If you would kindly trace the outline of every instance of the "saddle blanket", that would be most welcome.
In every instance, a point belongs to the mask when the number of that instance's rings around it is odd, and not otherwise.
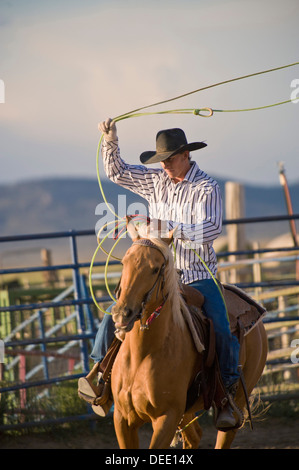
[[[222,285],[224,297],[229,317],[231,332],[235,335],[239,327],[238,322],[242,327],[244,332],[244,336],[248,334],[250,330],[259,323],[266,314],[266,309],[252,298],[244,291],[234,285],[223,283]]]

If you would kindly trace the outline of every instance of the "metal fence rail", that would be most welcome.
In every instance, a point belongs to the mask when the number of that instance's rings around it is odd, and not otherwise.
[[[22,323],[18,325],[4,338],[5,356],[13,358],[7,365],[7,371],[15,366],[21,357],[34,356],[34,352],[41,357],[41,364],[35,366],[35,371],[23,376],[22,382],[11,381],[10,383],[0,386],[0,394],[25,390],[36,387],[46,387],[51,385],[78,379],[89,371],[89,352],[97,330],[97,324],[89,307],[94,303],[88,292],[85,277],[81,273],[81,268],[88,268],[90,263],[79,263],[78,256],[77,237],[95,236],[94,230],[69,231],[38,234],[31,234],[0,237],[0,243],[52,239],[69,238],[72,263],[50,266],[44,266],[0,269],[1,275],[66,270],[72,270],[72,286],[52,300],[14,305],[4,305],[0,307],[0,321],[3,316],[17,312],[32,312],[30,316]],[[69,307],[75,309],[70,315],[50,329],[45,329],[45,315],[50,308]],[[298,279],[240,283],[236,284],[243,289],[253,289],[259,287],[271,289],[275,287],[292,286],[299,286]],[[49,373],[49,365],[58,357],[74,360],[72,373],[51,377]],[[272,250],[268,249],[246,250],[231,252],[220,252],[216,255],[221,259],[231,255],[250,255],[277,252],[299,251],[299,247],[281,247]],[[299,214],[291,216],[262,217],[246,219],[225,220],[222,224],[241,224],[283,221],[299,218]],[[29,337],[20,339],[16,336],[26,327],[34,322],[38,322],[39,336],[34,338]],[[51,424],[71,421],[77,419],[93,419],[93,414],[87,413],[86,415],[81,415],[43,421]],[[14,429],[42,424],[41,422],[20,422],[13,424],[0,424],[0,430]],[[277,316],[266,318],[264,323],[269,323],[277,321],[284,322],[299,320],[298,316],[286,316],[281,318]],[[76,320],[77,330],[74,334],[61,334],[61,330],[69,322]],[[101,303],[110,301],[110,296],[103,295],[96,300]],[[35,380],[30,380],[37,372],[43,370],[43,377]],[[79,348],[79,355],[67,352],[75,345]],[[47,350],[47,345],[63,345],[57,350]],[[95,262],[94,267],[103,267],[106,262]],[[111,261],[108,265],[119,265],[119,261]],[[3,371],[0,370],[0,378],[3,382]],[[80,373],[75,373],[75,368],[80,369]],[[58,333],[58,337],[53,335]],[[36,347],[40,348],[37,352]]]

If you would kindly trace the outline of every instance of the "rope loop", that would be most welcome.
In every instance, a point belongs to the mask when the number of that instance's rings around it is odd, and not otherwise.
[[[205,108],[195,109],[194,108],[193,114],[197,116],[206,117],[204,118],[211,117],[213,115],[213,111],[212,109],[208,107],[203,107]],[[200,112],[207,112],[210,114],[203,114]]]

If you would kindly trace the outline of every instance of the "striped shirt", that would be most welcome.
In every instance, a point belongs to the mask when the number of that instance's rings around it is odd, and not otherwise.
[[[222,226],[222,201],[219,187],[216,181],[211,178],[199,168],[195,162],[190,161],[191,167],[181,182],[174,184],[162,168],[151,168],[141,165],[129,165],[121,158],[117,140],[107,142],[103,140],[102,150],[104,169],[109,179],[115,183],[145,198],[148,203],[149,218],[158,219],[165,221],[169,230],[176,227],[174,242],[176,254],[176,268],[181,271],[182,283],[187,284],[199,280],[212,278],[208,270],[215,276],[217,271],[217,259],[213,246],[213,242],[221,232]],[[193,250],[195,250],[209,269],[206,268]]]

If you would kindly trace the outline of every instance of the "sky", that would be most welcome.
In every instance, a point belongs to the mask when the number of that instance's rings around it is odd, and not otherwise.
[[[299,61],[299,4],[298,0],[91,0],[0,0],[0,84],[4,84],[4,103],[0,103],[0,185],[42,178],[63,177],[96,178],[96,151],[99,139],[98,123],[108,117],[112,117],[219,82]],[[189,142],[205,140],[208,146],[192,155],[202,169],[215,177],[257,185],[279,185],[278,162],[283,161],[289,183],[299,182],[299,141],[298,137],[299,103],[290,103],[272,108],[252,112],[215,113],[210,119],[192,115],[154,115],[120,121],[117,126],[122,157],[129,163],[139,164],[139,154],[146,150],[154,150],[156,134],[160,129],[183,127]],[[293,67],[220,86],[153,108],[147,111],[208,107],[225,110],[263,106],[290,99],[292,91],[299,98],[299,65]]]

